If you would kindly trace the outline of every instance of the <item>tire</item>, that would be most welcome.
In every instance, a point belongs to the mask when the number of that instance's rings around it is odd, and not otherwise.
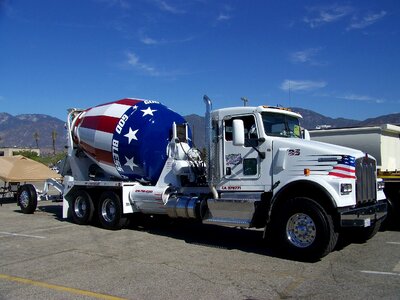
[[[287,255],[302,260],[317,260],[325,256],[333,250],[337,242],[339,234],[335,230],[331,216],[327,214],[323,207],[313,200],[305,197],[294,198],[287,202],[277,211],[272,224],[272,233],[274,236],[274,241],[278,242],[278,247]]]
[[[107,191],[102,194],[100,198],[98,209],[98,217],[101,224],[103,228],[111,230],[117,230],[122,228],[127,222],[127,218],[123,214],[121,201],[119,196],[115,192]]]
[[[83,225],[87,225],[91,223],[93,216],[94,211],[94,207],[93,202],[90,196],[86,191],[82,190],[78,190],[74,195],[74,197],[71,202],[71,215],[73,220],[76,224]]]
[[[37,207],[37,195],[35,187],[31,184],[25,184],[20,187],[17,193],[17,202],[20,207],[22,212],[25,214],[33,214]]]

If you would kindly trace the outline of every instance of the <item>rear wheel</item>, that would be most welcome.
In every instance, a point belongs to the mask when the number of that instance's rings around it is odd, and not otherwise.
[[[76,223],[80,225],[85,225],[89,224],[92,220],[94,209],[94,207],[93,202],[90,196],[87,192],[83,190],[80,190],[76,192],[71,204],[71,214],[74,221]]]
[[[290,200],[275,213],[275,217],[272,224],[272,233],[281,249],[287,254],[300,259],[315,260],[325,256],[333,250],[338,240],[338,234],[335,230],[331,216],[316,202],[310,198],[298,197]]]
[[[31,184],[25,184],[20,187],[17,193],[17,202],[20,207],[22,212],[25,214],[33,214],[37,207],[37,195],[35,187]]]
[[[122,228],[126,224],[127,220],[126,216],[123,215],[123,212],[120,198],[115,192],[107,191],[102,194],[99,203],[98,210],[98,214],[99,220],[103,228],[112,230],[116,230]]]

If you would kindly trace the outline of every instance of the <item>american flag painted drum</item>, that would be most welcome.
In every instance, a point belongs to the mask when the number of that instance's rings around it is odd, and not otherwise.
[[[72,131],[74,142],[79,145],[92,160],[107,173],[122,179],[144,181],[156,183],[167,159],[166,151],[171,135],[172,123],[181,124],[186,122],[183,117],[156,101],[131,99],[123,99],[91,108],[82,112],[77,118],[73,126]]]

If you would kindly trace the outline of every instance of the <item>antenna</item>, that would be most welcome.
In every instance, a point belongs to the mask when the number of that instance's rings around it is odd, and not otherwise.
[[[289,79],[289,107],[291,107],[291,82]]]
[[[245,97],[241,97],[242,102],[243,100],[244,106],[247,106],[247,104],[249,100]]]

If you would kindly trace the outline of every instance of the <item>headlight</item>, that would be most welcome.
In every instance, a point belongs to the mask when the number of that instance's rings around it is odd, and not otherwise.
[[[351,193],[352,191],[352,184],[347,183],[343,183],[340,185],[340,189],[341,195],[347,195]]]
[[[378,190],[383,190],[385,187],[385,182],[383,181],[378,181],[377,186]]]

